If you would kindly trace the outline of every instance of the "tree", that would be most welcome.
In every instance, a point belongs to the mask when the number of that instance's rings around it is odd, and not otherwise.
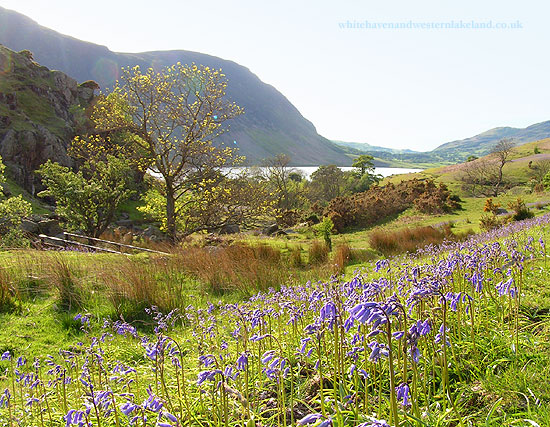
[[[176,218],[176,227],[184,236],[200,230],[214,231],[228,225],[238,224],[246,226],[255,224],[258,218],[270,213],[271,207],[268,190],[264,182],[260,182],[244,175],[233,178],[225,177],[223,182],[213,188],[205,189],[203,193],[188,193],[185,198],[178,198],[176,202],[176,209],[179,214]],[[165,197],[159,192],[158,188],[151,188],[145,195],[145,206],[137,208],[160,223],[163,231],[167,230],[167,221],[165,205]]]
[[[56,210],[58,214],[66,218],[71,226],[76,229],[81,229],[87,234],[93,237],[99,237],[113,221],[115,212],[120,203],[130,197],[133,191],[128,188],[132,182],[132,170],[126,159],[116,157],[108,155],[106,161],[90,160],[85,162],[77,173],[48,159],[36,172],[42,176],[42,181],[46,189],[38,194],[42,197],[52,197],[56,202]]]
[[[342,195],[343,189],[345,182],[345,174],[341,169],[334,165],[321,165],[311,176],[311,181],[309,185],[309,196],[312,201],[328,202],[333,199]]]
[[[496,158],[497,162],[497,170],[496,179],[493,186],[493,196],[496,197],[498,196],[499,190],[503,182],[503,169],[504,165],[510,161],[509,158],[515,145],[512,139],[508,138],[504,138],[499,141],[492,149],[491,154]]]
[[[299,182],[298,178],[300,177],[296,169],[290,167],[291,157],[286,154],[280,154],[274,157],[265,159],[262,163],[261,174],[268,182],[275,199],[275,206],[281,213],[301,206],[301,198]]]
[[[356,158],[353,163],[352,167],[356,168],[356,173],[360,178],[367,173],[372,174],[374,173],[375,167],[373,161],[374,160],[373,156],[364,154],[366,155],[361,155]]]
[[[474,195],[481,195],[491,197],[497,197],[504,187],[505,181],[503,170],[505,164],[509,162],[514,145],[513,140],[509,139],[501,139],[493,148],[489,157],[473,160],[466,163],[462,168],[463,174],[461,178],[464,188],[469,191]]]
[[[23,218],[30,215],[32,212],[31,204],[23,199],[21,195],[4,199],[2,194],[3,200],[0,201],[0,231],[1,241],[0,243],[2,247],[10,247],[21,246],[28,243],[24,237],[19,227]],[[0,183],[5,182],[5,176],[4,175],[5,167],[0,156]]]
[[[134,136],[133,141],[149,161],[148,167],[162,178],[158,183],[158,192],[165,198],[166,230],[172,241],[176,238],[176,220],[179,215],[189,210],[189,205],[195,205],[205,191],[212,191],[224,183],[228,172],[223,173],[223,168],[234,165],[239,161],[234,149],[222,145],[216,146],[213,141],[228,130],[223,124],[229,120],[243,113],[242,109],[225,98],[227,81],[223,72],[205,66],[185,65],[179,63],[157,72],[150,68],[143,74],[138,67],[123,69],[121,78],[110,96],[99,99],[92,116],[99,134],[124,131]],[[205,227],[201,223],[196,230]]]

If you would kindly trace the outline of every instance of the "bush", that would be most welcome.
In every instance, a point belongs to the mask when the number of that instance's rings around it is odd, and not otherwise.
[[[485,231],[489,231],[498,227],[499,227],[505,223],[507,219],[506,217],[499,219],[495,214],[491,213],[492,214],[483,214],[480,219],[480,228]]]
[[[312,265],[317,265],[325,263],[328,259],[329,248],[325,244],[320,242],[315,239],[311,244],[309,250],[309,263]]]
[[[484,212],[492,213],[492,214],[496,215],[498,211],[498,209],[502,206],[498,203],[494,203],[492,198],[487,198],[484,207]]]
[[[413,206],[422,212],[432,214],[450,212],[460,207],[460,199],[452,195],[444,184],[437,184],[432,180],[421,181],[417,179],[404,181],[396,185],[390,183],[383,187],[379,186],[373,186],[368,191],[347,197],[339,197],[332,200],[325,209],[325,216],[329,217],[333,222],[336,230],[340,232],[351,226],[369,226],[391,216],[396,215]]]
[[[513,217],[512,215],[513,220],[518,221],[534,217],[534,213],[529,210],[525,203],[521,198],[517,198],[515,201],[508,204],[508,208],[514,211]]]
[[[276,217],[276,221],[279,227],[292,227],[296,225],[300,220],[303,214],[298,210],[294,209],[292,210],[288,210],[281,213]]]
[[[324,239],[326,245],[329,251],[332,251],[332,242],[331,237],[334,226],[333,221],[329,218],[325,217],[320,223],[314,226],[315,232]]]

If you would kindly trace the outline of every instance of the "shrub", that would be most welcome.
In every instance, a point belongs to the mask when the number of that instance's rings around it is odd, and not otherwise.
[[[408,208],[414,206],[421,212],[432,214],[454,211],[460,207],[460,199],[452,195],[444,184],[437,184],[432,180],[421,181],[417,179],[404,181],[396,185],[390,183],[383,187],[375,185],[367,191],[347,197],[339,197],[332,200],[325,210],[325,215],[332,220],[337,231],[342,232],[346,227],[355,226],[366,226],[374,224],[384,219],[402,212]]]
[[[300,220],[303,214],[298,210],[294,209],[292,210],[288,210],[281,213],[277,215],[276,220],[277,224],[281,227],[292,227],[296,225]]]
[[[320,242],[315,239],[311,244],[309,250],[309,263],[313,265],[323,264],[328,260],[328,256],[329,250],[326,244]]]
[[[329,251],[332,251],[332,242],[331,237],[334,226],[333,221],[329,218],[325,217],[320,223],[314,226],[314,229],[319,236],[322,236]]]
[[[515,201],[508,204],[508,208],[514,211],[513,217],[512,215],[513,220],[518,221],[534,217],[534,213],[529,210],[525,203],[521,198],[517,198]]]
[[[496,215],[491,213],[492,214],[483,214],[480,219],[480,228],[485,231],[489,231],[498,227],[502,225],[506,221],[506,217],[499,219]]]
[[[484,212],[492,213],[492,214],[496,215],[498,211],[498,209],[502,206],[498,203],[494,203],[492,198],[487,198],[484,207]]]

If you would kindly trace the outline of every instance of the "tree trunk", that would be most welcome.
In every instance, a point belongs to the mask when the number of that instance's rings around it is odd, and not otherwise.
[[[170,182],[166,181],[166,204],[167,226],[167,232],[169,239],[174,243],[176,239],[176,234],[175,201],[175,194]]]

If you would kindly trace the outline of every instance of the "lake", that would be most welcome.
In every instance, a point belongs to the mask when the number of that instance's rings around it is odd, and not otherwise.
[[[380,167],[375,169],[375,173],[383,176],[384,177],[397,174],[402,174],[418,172],[422,171],[423,169],[396,168],[396,167]],[[316,171],[319,167],[311,166],[302,166],[298,167],[292,167],[302,172],[305,177],[309,179],[312,173]],[[352,167],[338,167],[344,171],[350,171],[356,168]]]
[[[422,171],[423,169],[404,168],[386,167],[375,168],[375,173],[386,177],[391,175],[413,173]],[[305,178],[309,179],[313,173],[319,168],[315,166],[294,166],[289,169],[294,169],[299,171],[303,174]],[[229,176],[234,176],[243,171],[247,167],[235,167],[230,169]],[[160,174],[156,173],[151,170],[147,170],[149,174],[158,178],[160,178]],[[340,167],[338,168],[344,171],[350,171],[354,169],[353,167]]]

